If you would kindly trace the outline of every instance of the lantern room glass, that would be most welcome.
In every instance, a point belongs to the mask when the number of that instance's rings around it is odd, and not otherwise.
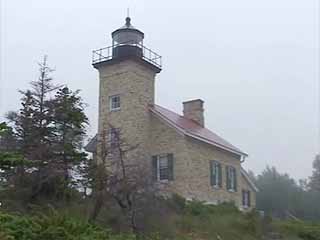
[[[137,31],[136,30],[126,29],[120,30],[114,34],[113,39],[113,46],[122,45],[143,45],[143,35]]]

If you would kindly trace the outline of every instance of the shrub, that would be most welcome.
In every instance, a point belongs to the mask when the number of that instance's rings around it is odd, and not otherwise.
[[[278,221],[274,223],[275,228],[282,233],[287,234],[295,235],[300,237],[301,239],[306,240],[320,240],[320,224],[311,223],[299,221]]]
[[[83,221],[62,215],[55,212],[52,212],[49,216],[41,215],[33,217],[29,217],[16,215],[12,215],[0,213],[0,232],[4,237],[0,239],[31,240],[37,240],[41,239],[52,240],[106,240],[110,239],[121,240],[129,240],[133,239],[133,236],[127,235],[119,235],[115,236],[111,234],[110,230],[101,228]]]

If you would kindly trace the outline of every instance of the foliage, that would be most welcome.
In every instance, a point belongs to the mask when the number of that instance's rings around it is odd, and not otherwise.
[[[299,181],[303,184],[298,185],[295,180],[291,178],[288,174],[281,174],[273,167],[267,167],[263,172],[254,179],[254,181],[260,191],[257,194],[257,208],[274,217],[283,218],[295,218],[295,217],[303,219],[315,220],[320,218],[320,206],[318,202],[320,198],[320,192],[312,191],[308,190],[305,186],[306,185],[303,181]]]
[[[311,178],[310,176],[310,181],[309,186],[311,190],[311,191],[315,191],[320,193],[320,154],[318,154],[315,158],[313,162],[313,170],[314,168]]]
[[[25,91],[19,91],[22,95],[21,102],[21,107],[19,111],[7,113],[7,117],[12,127],[7,130],[11,135],[14,140],[14,151],[8,152],[0,153],[0,165],[4,171],[0,172],[3,176],[1,180],[11,185],[12,191],[22,193],[11,195],[18,197],[17,201],[22,200],[27,204],[41,198],[46,197],[51,200],[60,197],[68,199],[71,180],[70,173],[74,166],[85,159],[86,155],[82,150],[82,146],[86,132],[86,127],[89,123],[84,111],[85,104],[79,95],[79,91],[71,91],[67,86],[60,89],[53,83],[53,79],[48,75],[53,71],[47,64],[47,58],[45,57],[39,68],[40,74],[38,80],[30,82],[31,88]],[[53,98],[53,93],[56,93]]]
[[[197,201],[192,201],[187,203],[182,217],[178,221],[178,225],[181,229],[183,234],[187,233],[191,238],[208,239],[213,236],[217,239],[256,239],[262,237],[262,232],[260,223],[258,216],[255,212],[245,214],[241,212],[231,203],[225,203],[217,205],[207,205]]]
[[[17,149],[16,142],[12,129],[5,122],[1,122],[3,123],[0,123],[0,190],[8,185],[9,183],[8,179],[13,177],[15,173],[15,168],[22,165],[23,164],[27,164],[27,161],[25,161],[20,153]]]
[[[146,219],[151,225],[144,231],[141,239],[148,240],[192,240],[196,239],[209,240],[213,239],[216,240],[224,239],[255,240],[263,239],[263,224],[271,224],[270,232],[278,232],[284,239],[315,240],[319,240],[318,236],[319,232],[319,224],[299,221],[282,221],[278,220],[270,223],[271,218],[261,219],[258,214],[254,211],[246,213],[241,212],[230,203],[226,203],[218,205],[207,205],[197,201],[186,201],[181,197],[176,197],[168,199],[163,199],[159,198],[153,205],[153,210],[157,209],[152,218],[148,215]],[[104,221],[112,216],[111,215],[117,205],[108,205],[108,208],[104,209],[95,223],[88,223],[87,216],[86,205],[92,205],[92,201],[89,199],[85,200],[79,200],[72,205],[66,206],[62,209],[53,210],[41,207],[37,210],[29,211],[27,215],[15,215],[2,212],[0,215],[0,239],[31,240],[39,239],[92,240],[133,240],[137,238],[131,234],[129,230],[111,228],[110,222]],[[115,214],[113,217],[115,222],[117,217],[122,218],[121,214]],[[166,206],[165,212],[159,205]],[[164,219],[160,218],[163,213]]]
[[[86,125],[88,124],[88,119],[84,112],[84,105],[82,99],[79,95],[79,91],[72,92],[67,86],[63,88],[59,89],[52,103],[53,114],[52,118],[54,125],[54,135],[55,135],[53,143],[56,157],[62,159],[66,165],[71,162],[76,162],[82,160],[85,156],[84,152],[78,151],[81,149],[85,132]]]
[[[127,235],[113,235],[109,229],[104,229],[95,225],[90,224],[84,221],[63,215],[53,211],[47,216],[42,214],[31,217],[0,213],[0,232],[5,239],[26,240],[37,240],[41,239],[52,240],[109,240],[127,240],[134,239],[133,236]]]
[[[299,221],[277,221],[273,223],[274,227],[281,233],[287,235],[293,235],[298,236],[302,239],[307,240],[320,240],[320,223],[311,223]]]
[[[22,160],[22,156],[16,151],[15,150],[15,143],[10,143],[15,141],[12,130],[5,122],[1,122],[3,123],[0,123],[0,169],[3,170],[7,170],[11,168],[21,164]]]
[[[122,136],[120,129],[116,129],[112,125],[108,125],[103,132],[100,133],[98,144],[100,146],[98,156],[100,163],[96,164],[95,183],[94,181],[93,195],[95,202],[91,216],[91,220],[95,220],[105,203],[107,198],[111,198],[117,206],[121,209],[121,213],[126,219],[125,223],[130,227],[132,232],[139,235],[143,226],[142,222],[147,214],[146,210],[148,205],[152,204],[155,196],[155,189],[156,185],[152,182],[150,172],[145,166],[145,160],[141,153],[136,155],[137,145],[128,144]]]

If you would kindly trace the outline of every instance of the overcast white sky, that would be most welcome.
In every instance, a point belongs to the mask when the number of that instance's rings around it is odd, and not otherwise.
[[[28,89],[28,83],[37,78],[38,70],[37,63],[45,53],[49,56],[49,64],[57,70],[52,75],[57,82],[67,84],[73,89],[81,89],[83,98],[90,105],[87,109],[91,124],[89,131],[92,136],[97,129],[98,99],[98,76],[96,71],[91,65],[91,50],[111,44],[111,31],[123,25],[127,7],[129,7],[133,25],[137,27],[145,33],[145,44],[163,56],[163,70],[156,79],[156,102],[178,112],[182,110],[182,101],[198,98],[205,100],[205,120],[208,127],[249,154],[244,167],[259,173],[266,165],[275,166],[282,172],[287,172],[296,178],[303,178],[310,175],[315,154],[320,150],[317,131],[320,122],[317,113],[319,109],[319,0],[246,0],[170,1],[166,0],[156,1],[145,0],[127,1],[72,0],[66,1],[59,0],[51,1],[31,0],[27,1],[9,0],[1,0],[1,28],[0,121],[7,111],[19,109],[19,96],[17,89]]]

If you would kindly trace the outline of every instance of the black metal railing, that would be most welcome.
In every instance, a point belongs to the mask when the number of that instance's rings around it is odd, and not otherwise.
[[[127,43],[123,43],[98,49],[97,50],[93,50],[92,57],[92,64],[96,64],[105,61],[113,59],[117,57],[115,54],[115,49],[118,47],[128,46],[132,47],[136,47],[142,50],[142,56],[139,56],[143,59],[159,68],[163,67],[162,66],[162,61],[161,56],[156,53],[150,49],[139,43],[125,42]]]

